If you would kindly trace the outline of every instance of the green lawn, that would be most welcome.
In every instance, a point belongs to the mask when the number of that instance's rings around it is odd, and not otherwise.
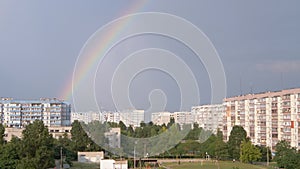
[[[255,165],[239,163],[240,162],[234,162],[236,163],[230,162],[219,162],[219,164],[211,162],[203,162],[202,166],[200,162],[196,162],[194,163],[181,163],[180,165],[177,163],[164,163],[163,165],[171,169],[233,169],[234,167],[238,167],[238,169],[268,169],[267,167]]]
[[[163,163],[163,166],[165,166],[171,169],[233,169],[233,167],[237,167],[240,169],[272,169],[271,167],[267,168],[267,167],[255,165],[245,164],[237,162],[234,163],[230,162],[225,162],[221,161],[223,162],[219,162],[219,168],[218,168],[218,164],[217,164],[210,162],[203,162],[202,166],[200,162],[190,163],[186,162],[179,165],[177,164],[179,163]],[[99,164],[95,163],[83,163],[73,162],[73,167],[72,165],[71,169],[99,169]]]

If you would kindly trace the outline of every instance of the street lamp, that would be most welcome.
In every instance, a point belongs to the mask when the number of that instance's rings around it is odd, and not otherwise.
[[[136,159],[135,161],[136,155],[136,147],[137,141],[135,141],[134,148],[134,169],[136,168]]]

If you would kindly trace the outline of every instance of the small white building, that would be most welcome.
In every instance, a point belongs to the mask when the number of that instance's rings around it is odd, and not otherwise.
[[[78,162],[85,163],[93,162],[95,163],[99,163],[102,158],[103,160],[104,156],[104,152],[102,151],[98,152],[78,152]]]
[[[127,160],[124,160],[116,161],[112,159],[103,159],[105,160],[101,160],[100,163],[100,168],[103,169],[128,169],[128,164]]]

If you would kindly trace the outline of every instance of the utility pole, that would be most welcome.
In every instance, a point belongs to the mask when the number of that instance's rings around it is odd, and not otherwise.
[[[62,152],[62,148],[61,146],[60,152],[61,160],[61,164],[60,162],[61,166],[60,164],[61,169],[63,168],[63,161]]]
[[[267,166],[269,166],[269,150],[268,152],[269,148],[267,146]]]
[[[135,144],[134,147],[134,169],[136,168],[135,153]]]

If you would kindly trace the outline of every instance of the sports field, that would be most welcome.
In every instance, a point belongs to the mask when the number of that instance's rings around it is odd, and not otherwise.
[[[264,166],[247,164],[236,162],[235,163],[231,162],[222,162],[224,161],[216,163],[214,162],[203,162],[201,165],[201,162],[189,163],[190,162],[181,163],[180,165],[177,163],[167,163],[161,164],[164,166],[169,169],[271,169],[271,167],[266,167]]]

